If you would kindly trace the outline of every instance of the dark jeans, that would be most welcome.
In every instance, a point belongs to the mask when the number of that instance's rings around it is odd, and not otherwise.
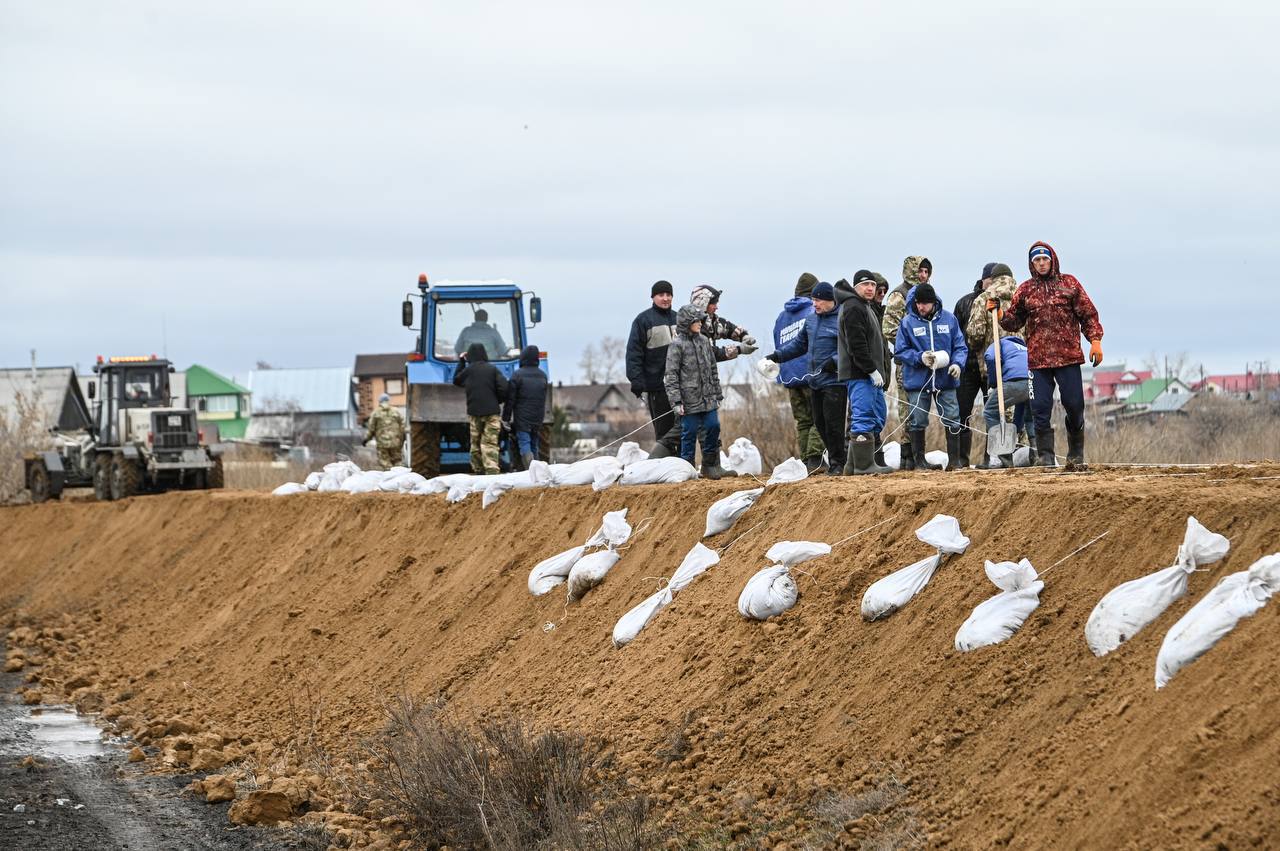
[[[1055,384],[1066,415],[1066,426],[1069,432],[1081,431],[1084,426],[1084,398],[1080,365],[1032,370],[1032,398],[1031,403],[1036,433],[1046,433],[1050,430]]]
[[[650,390],[646,394],[649,414],[653,422],[655,434],[655,442],[663,444],[672,455],[679,453],[681,435],[680,426],[668,400],[665,390]]]
[[[977,396],[986,392],[982,386],[982,380],[980,370],[967,365],[961,374],[957,395],[957,399],[959,411],[959,422],[965,426],[969,425],[971,415],[974,409]]]
[[[539,453],[539,431],[536,430],[532,431],[516,431],[515,436],[518,450],[521,455],[527,454],[531,454],[536,457]]]
[[[679,455],[690,464],[695,464],[695,451],[699,431],[703,431],[702,444],[702,461],[704,465],[719,465],[720,425],[717,411],[713,410],[705,412],[685,415],[681,421]]]
[[[833,467],[843,467],[847,458],[845,429],[848,404],[848,395],[847,386],[842,383],[821,388],[816,388],[811,391],[811,403],[815,426],[818,431],[827,450],[829,463]]]

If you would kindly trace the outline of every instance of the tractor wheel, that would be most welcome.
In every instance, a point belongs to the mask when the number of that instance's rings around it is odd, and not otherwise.
[[[111,455],[98,455],[95,460],[93,479],[93,483],[95,498],[99,501],[108,501],[112,499],[110,483],[111,477]]]
[[[223,489],[225,485],[223,461],[221,457],[216,457],[211,468],[207,471],[204,484],[207,489]]]
[[[122,455],[117,455],[111,463],[110,481],[111,499],[116,500],[121,500],[135,495],[139,488],[139,473],[137,464],[128,460]]]
[[[539,445],[538,460],[548,463],[550,463],[551,455],[552,425],[544,423],[541,427],[539,433]]]
[[[441,454],[440,445],[441,437],[439,425],[431,423],[412,422],[410,432],[410,442],[412,470],[427,478],[432,478],[440,475]]]
[[[32,463],[30,471],[28,485],[32,502],[40,503],[50,499],[50,477],[44,461],[38,460]]]

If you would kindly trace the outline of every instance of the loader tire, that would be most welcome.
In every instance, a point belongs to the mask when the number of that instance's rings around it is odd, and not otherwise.
[[[431,423],[413,422],[410,428],[410,443],[411,467],[413,471],[427,478],[433,478],[440,474],[441,455],[440,444],[441,437],[439,425]]]
[[[112,499],[110,483],[111,477],[111,455],[98,454],[95,460],[93,479],[93,483],[95,498],[99,501],[108,501]]]
[[[221,456],[213,459],[213,466],[205,473],[205,489],[224,489],[225,483],[223,461]]]
[[[37,459],[31,466],[28,483],[32,503],[40,503],[50,499],[50,477],[44,461]]]
[[[111,463],[110,480],[111,499],[120,500],[134,495],[139,491],[140,477],[137,464],[127,459],[122,455],[117,455]]]

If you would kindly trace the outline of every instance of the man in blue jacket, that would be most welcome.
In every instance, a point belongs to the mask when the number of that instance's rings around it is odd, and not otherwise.
[[[903,371],[903,379],[910,407],[909,438],[916,469],[939,469],[939,465],[929,464],[925,459],[925,436],[931,403],[935,404],[947,434],[948,468],[953,469],[960,456],[959,436],[962,430],[956,391],[969,352],[955,316],[944,308],[933,287],[927,283],[922,283],[911,290],[906,299],[906,311],[897,333],[894,354]]]
[[[817,471],[822,462],[823,442],[814,424],[808,381],[805,377],[805,365],[802,359],[794,359],[782,365],[777,381],[787,389],[794,421],[799,455],[811,474]],[[818,282],[817,277],[807,272],[799,277],[793,298],[789,299],[775,321],[773,332],[774,350],[782,348],[803,332],[806,320],[815,313],[811,296],[813,288]]]
[[[834,288],[830,283],[821,282],[813,288],[811,296],[815,313],[806,319],[802,331],[765,359],[781,364],[804,356],[805,376],[809,384],[814,422],[826,448],[828,461],[828,475],[837,476],[842,474],[846,460],[845,425],[848,402],[847,387],[838,376],[838,348],[839,324]]]
[[[1006,413],[1012,408],[1012,422],[1021,434],[1025,423],[1030,437],[1034,438],[1034,425],[1027,416],[1031,395],[1027,345],[1021,336],[1014,334],[1000,337],[1001,355],[1001,375]],[[984,355],[988,384],[983,414],[988,433],[1000,420],[999,400],[996,385],[995,342],[987,348]],[[1010,468],[1014,467],[1012,454],[998,456],[1004,467]],[[989,456],[987,461],[978,467],[984,468],[1000,466]]]

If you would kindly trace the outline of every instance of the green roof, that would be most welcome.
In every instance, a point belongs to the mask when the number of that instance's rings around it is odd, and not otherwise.
[[[251,394],[250,390],[201,365],[193,364],[186,372],[187,396],[201,396]]]
[[[1125,400],[1125,404],[1129,406],[1153,403],[1176,379],[1162,378],[1152,378],[1146,380],[1130,395]]]

